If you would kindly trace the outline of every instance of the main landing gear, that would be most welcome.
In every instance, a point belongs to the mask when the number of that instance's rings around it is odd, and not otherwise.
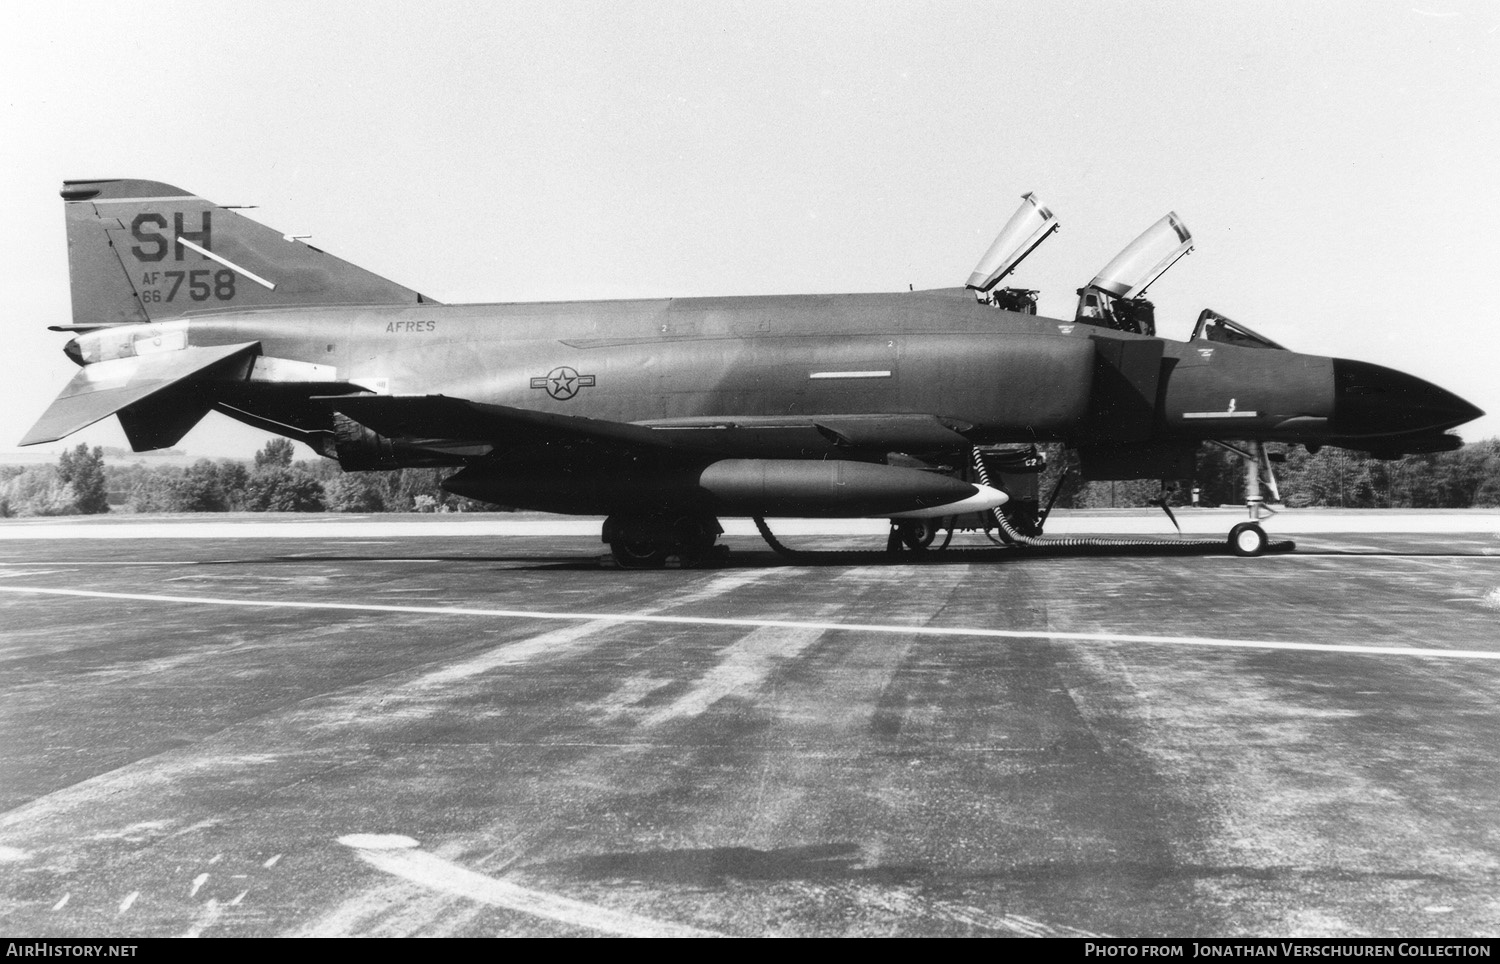
[[[887,547],[888,551],[899,551],[902,545],[913,551],[925,550],[935,541],[938,531],[938,519],[911,519],[901,521],[893,524]]]
[[[717,519],[711,515],[691,512],[663,513],[642,515],[611,515],[604,522],[602,540],[610,546],[612,557],[621,568],[648,569],[667,567],[674,559],[680,568],[697,568],[706,564],[723,550],[715,545],[717,537],[723,531]]]

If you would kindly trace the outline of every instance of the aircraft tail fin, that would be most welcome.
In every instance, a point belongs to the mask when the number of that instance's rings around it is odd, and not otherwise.
[[[142,179],[65,181],[62,193],[65,204],[74,325],[92,327],[161,321],[205,310],[432,302],[420,294],[171,185]]]

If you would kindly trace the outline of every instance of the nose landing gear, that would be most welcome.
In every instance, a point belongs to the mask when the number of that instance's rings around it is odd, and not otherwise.
[[[1233,554],[1244,557],[1259,556],[1265,552],[1269,543],[1269,537],[1259,521],[1276,512],[1267,505],[1262,488],[1261,471],[1265,472],[1265,487],[1275,501],[1281,500],[1271,464],[1272,457],[1266,453],[1262,441],[1246,442],[1244,448],[1222,442],[1214,443],[1243,458],[1245,465],[1246,506],[1250,521],[1237,524],[1230,531],[1227,541],[1228,547]]]
[[[1235,555],[1245,557],[1259,556],[1265,551],[1269,541],[1266,531],[1256,522],[1244,522],[1236,525],[1231,529],[1227,540],[1229,548]]]

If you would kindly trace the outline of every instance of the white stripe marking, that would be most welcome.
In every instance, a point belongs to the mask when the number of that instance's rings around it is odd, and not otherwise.
[[[215,261],[270,290],[275,290],[276,285],[219,255],[180,236],[176,238],[177,242]]]
[[[184,938],[197,938],[201,936],[204,930],[216,923],[222,912],[217,900],[211,899],[206,902],[203,909],[183,935]]]
[[[1130,642],[1166,645],[1425,657],[1447,659],[1500,660],[1500,650],[1449,650],[1399,646],[1381,646],[1194,637],[1176,637],[1119,633],[1079,633],[1038,630],[1017,630],[760,619],[630,614],[566,613],[519,610],[260,600],[122,593],[54,588],[0,586],[0,593],[31,594],[253,608],[268,608],[474,616],[561,621],[597,621],[757,628],[761,627],[926,636],[1019,639],[1049,639],[1085,642]]]
[[[373,850],[357,849],[356,853],[365,861],[386,872],[437,891],[453,894],[484,903],[568,924],[622,936],[654,938],[669,937],[713,937],[724,936],[714,932],[657,920],[519,886],[472,871],[421,850]]]
[[[1222,411],[1220,412],[1185,412],[1182,417],[1188,419],[1235,418],[1258,417],[1259,411]]]
[[[809,374],[809,379],[862,379],[891,377],[892,373],[890,370],[870,370],[868,371],[831,371],[813,372]]]
[[[124,898],[119,905],[118,913],[123,914],[127,912],[140,895],[140,891],[133,891]]]
[[[195,896],[198,891],[209,878],[209,874],[205,872],[197,876],[193,881],[190,893],[190,897]]]
[[[791,660],[821,637],[822,631],[806,630],[791,632],[761,628],[743,637],[731,646],[718,665],[709,670],[693,687],[669,705],[661,707],[642,718],[640,726],[655,726],[683,716],[698,716],[725,697],[757,688],[784,662]]]
[[[62,898],[51,908],[53,912],[59,911],[65,907],[69,901],[71,894],[69,892],[64,894]]]
[[[186,201],[197,200],[195,196],[187,195],[177,196],[156,196],[101,199],[97,198],[86,198],[81,200],[94,204],[134,204],[146,202],[175,201]]]

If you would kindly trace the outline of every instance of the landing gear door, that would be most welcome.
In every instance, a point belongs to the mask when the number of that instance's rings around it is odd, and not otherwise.
[[[1088,419],[1095,435],[1102,440],[1117,442],[1142,441],[1152,436],[1155,423],[1159,383],[1162,369],[1163,343],[1157,339],[1120,339],[1099,337],[1093,339],[1096,348],[1095,369]]]

